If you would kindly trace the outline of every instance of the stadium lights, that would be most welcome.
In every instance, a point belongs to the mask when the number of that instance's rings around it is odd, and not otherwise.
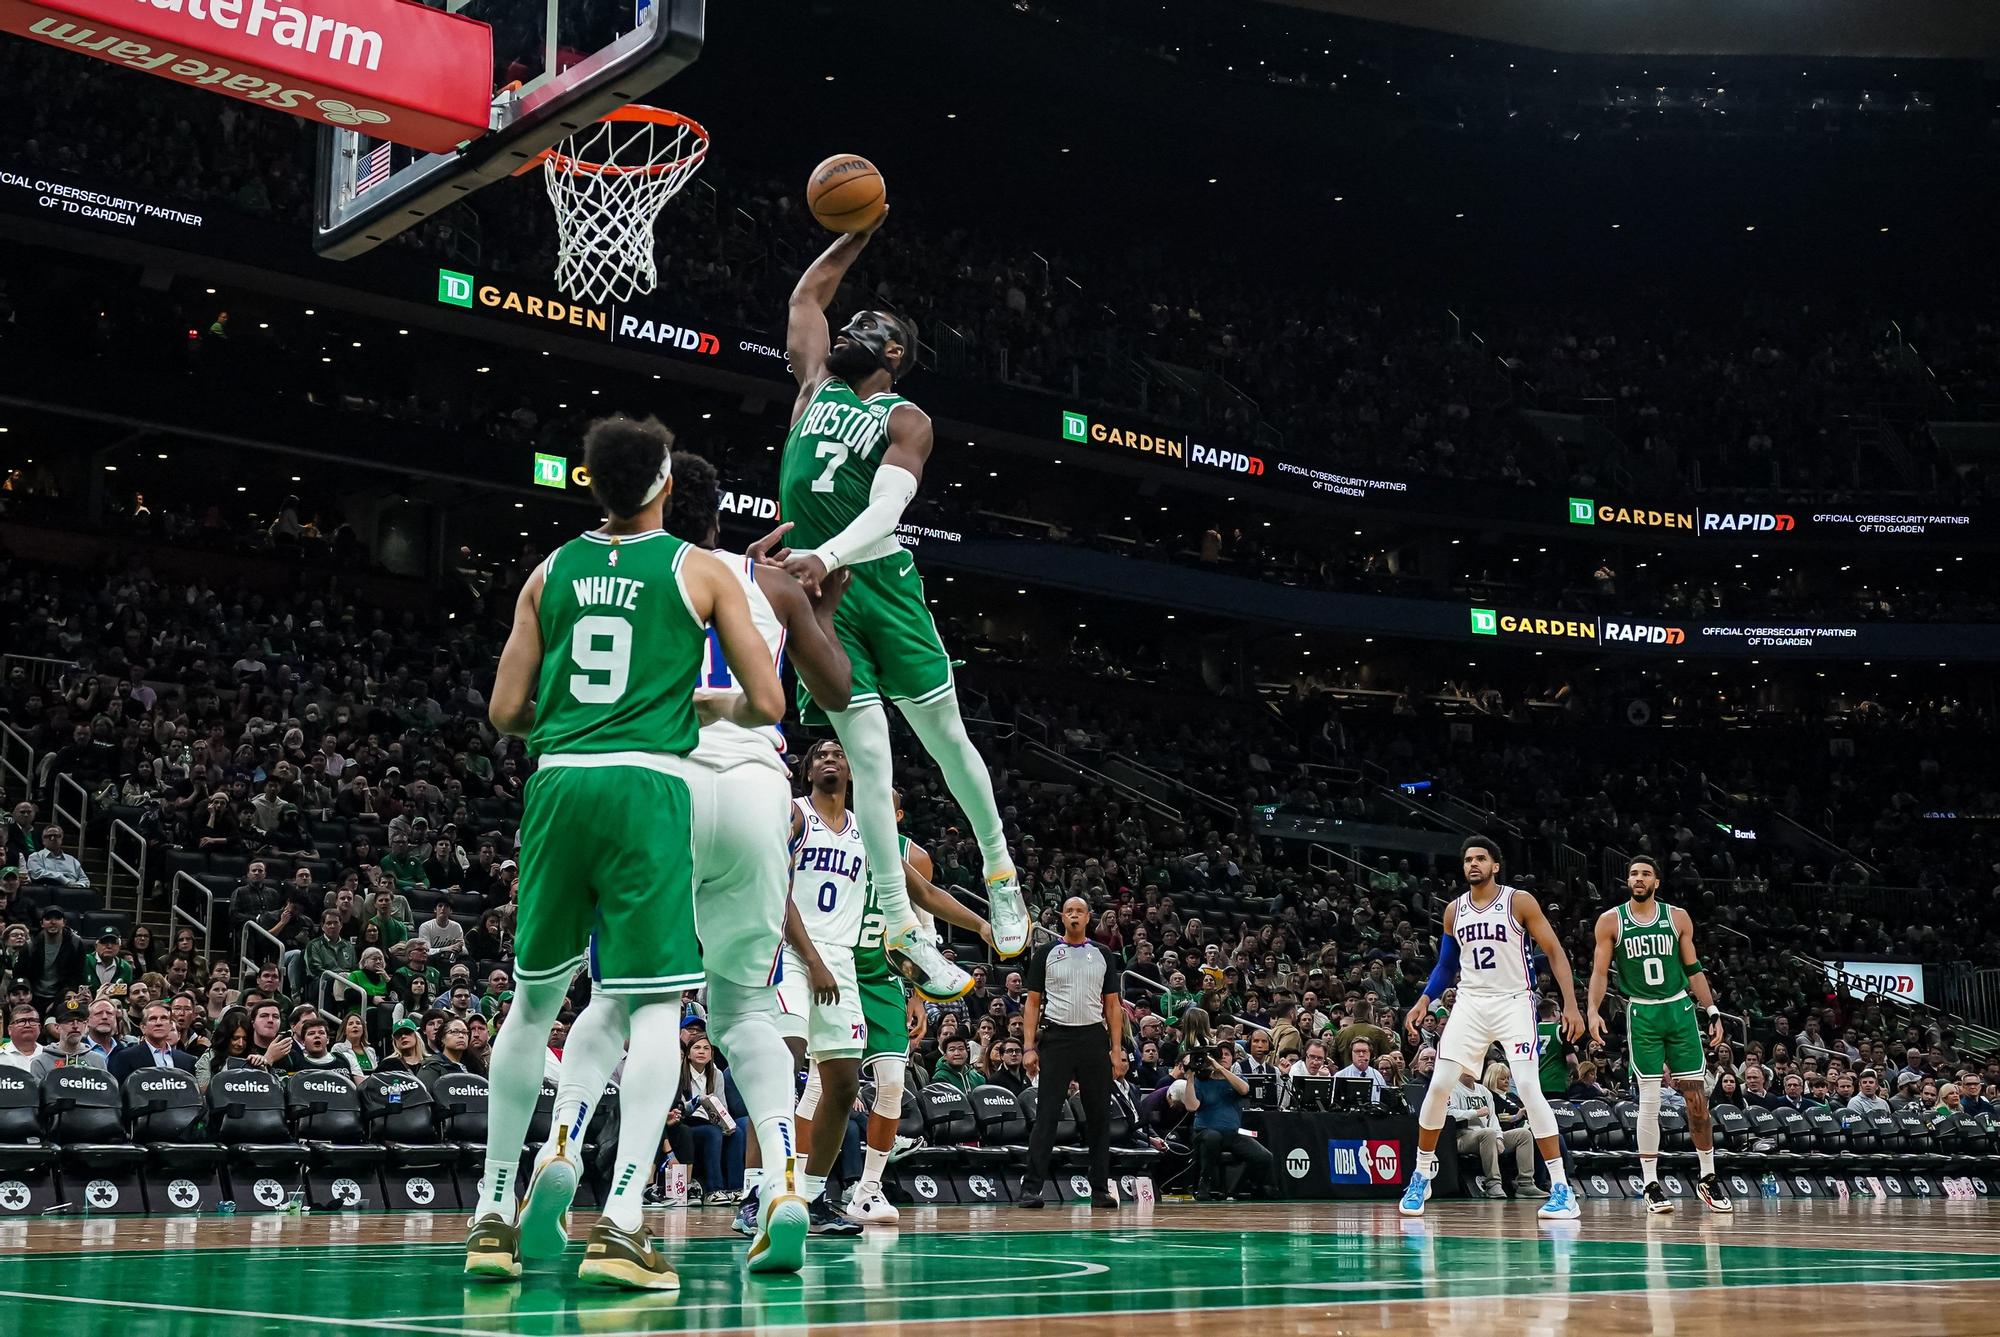
[[[712,413],[708,412],[704,412],[700,417],[704,420],[708,420],[712,418]]]
[[[400,336],[407,336],[410,331],[406,328],[402,328],[397,331]]]
[[[260,322],[258,326],[260,330],[269,328],[268,322]]]
[[[103,468],[108,472],[117,472],[117,465],[107,465]]]
[[[163,462],[169,458],[166,453],[160,453],[156,457]]]
[[[216,288],[210,287],[205,289],[205,292],[209,295],[214,295],[216,292]]]

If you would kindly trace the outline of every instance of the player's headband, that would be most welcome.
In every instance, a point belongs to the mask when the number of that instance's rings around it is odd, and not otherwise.
[[[653,483],[640,502],[642,508],[658,497],[666,487],[671,478],[672,468],[672,449],[664,449],[658,473]]]

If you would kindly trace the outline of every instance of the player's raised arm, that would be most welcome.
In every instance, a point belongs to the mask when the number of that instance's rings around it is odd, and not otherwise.
[[[1680,960],[1688,979],[1689,991],[1709,1022],[1710,1045],[1722,1044],[1725,1038],[1720,1010],[1704,967],[1698,957],[1693,940],[1694,933],[1691,916],[1678,907],[1673,907],[1672,917],[1678,943]]]
[[[1601,913],[1595,925],[1593,963],[1587,996],[1588,1033],[1593,1040],[1601,1042],[1605,1039],[1604,1025],[1600,1010],[1608,989],[1608,973],[1618,935],[1618,913],[1614,910]]]
[[[498,664],[494,687],[489,704],[489,720],[502,735],[526,738],[533,726],[535,716],[533,698],[542,660],[542,640],[539,619],[539,599],[544,580],[544,566],[538,566],[528,577],[518,598],[513,625]]]
[[[1578,1010],[1575,997],[1572,967],[1558,936],[1533,895],[1517,891],[1514,897],[1522,927],[1545,953],[1555,976],[1563,1001],[1562,1031],[1564,1040],[1574,1043],[1585,1034],[1584,1021]]]
[[[785,652],[817,704],[826,711],[846,710],[852,694],[852,666],[846,651],[834,629],[833,617],[850,581],[844,576],[823,580],[818,599],[811,598],[799,583],[779,568],[759,564],[756,569],[756,581],[786,629]]]
[[[1404,1023],[1406,1035],[1413,1044],[1419,1042],[1418,1023],[1430,1005],[1456,978],[1459,952],[1454,930],[1456,900],[1446,906],[1442,922],[1441,946],[1438,961],[1423,991],[1406,1013]]]
[[[714,695],[707,703],[714,716],[747,728],[760,728],[782,720],[786,702],[771,654],[753,621],[743,588],[713,555],[691,548],[683,559],[682,573],[695,616],[714,628],[738,691]]]
[[[808,390],[817,387],[827,374],[825,362],[830,345],[830,334],[825,312],[850,267],[889,213],[885,206],[880,217],[868,229],[839,236],[803,273],[791,296],[788,310],[787,351],[792,370],[801,387]]]
[[[923,847],[911,842],[904,860],[905,880],[912,903],[941,920],[979,935],[991,948],[993,944],[991,925],[948,891],[938,887],[930,880],[934,867],[931,857]]]

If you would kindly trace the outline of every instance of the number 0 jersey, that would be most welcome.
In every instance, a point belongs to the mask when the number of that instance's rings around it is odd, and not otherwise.
[[[868,505],[873,481],[888,446],[888,421],[893,408],[908,401],[891,392],[861,397],[842,378],[830,376],[822,382],[788,436],[781,459],[779,494],[782,518],[795,526],[786,540],[798,552],[815,548],[843,531]],[[892,534],[880,546],[847,555],[848,566],[896,553],[902,545]]]
[[[1522,994],[1528,992],[1532,983],[1526,934],[1513,909],[1514,889],[1502,886],[1494,900],[1482,909],[1474,907],[1468,892],[1457,900],[1452,931],[1459,948],[1458,988],[1461,994]]]
[[[793,800],[804,824],[792,852],[791,897],[814,944],[854,950],[860,938],[868,894],[865,858],[859,827],[851,811],[846,814],[845,827],[837,831],[827,826],[808,797]]]
[[[1655,916],[1646,924],[1632,918],[1630,901],[1617,906],[1619,937],[1613,956],[1619,991],[1631,1003],[1656,1003],[1674,1001],[1686,995],[1688,979],[1680,958],[1677,930],[1671,916],[1671,907],[1655,899]]]
[[[701,726],[699,743],[690,758],[720,771],[744,763],[762,764],[788,774],[782,755],[785,743],[781,728],[775,725],[752,730],[723,720]],[[754,624],[782,676],[786,630],[755,579],[753,562],[749,557],[717,549],[712,551],[743,587]],[[705,658],[695,688],[711,692],[741,692],[724,656],[719,636],[712,626],[707,631]]]
[[[539,612],[543,651],[534,723],[528,742],[529,755],[625,752],[688,755],[699,741],[692,693],[702,661],[707,629],[695,616],[680,575],[691,546],[659,529],[647,533],[614,537],[592,531],[564,544],[546,559]]]

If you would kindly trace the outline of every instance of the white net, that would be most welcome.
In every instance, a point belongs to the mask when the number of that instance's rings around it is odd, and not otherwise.
[[[543,161],[545,183],[558,223],[556,282],[571,297],[598,301],[623,300],[652,291],[657,283],[653,227],[662,208],[699,169],[710,141],[700,124],[672,113],[635,105],[622,108],[558,144]]]

